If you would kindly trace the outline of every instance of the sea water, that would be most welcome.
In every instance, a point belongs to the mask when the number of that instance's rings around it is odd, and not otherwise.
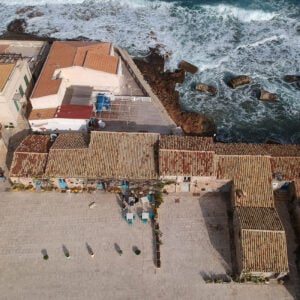
[[[131,55],[138,57],[146,56],[149,48],[160,44],[161,53],[172,53],[165,68],[175,69],[179,61],[184,59],[199,67],[199,72],[194,75],[188,74],[184,84],[177,85],[183,110],[199,112],[214,120],[218,129],[217,137],[220,141],[251,142],[263,142],[269,138],[286,143],[300,143],[300,86],[283,82],[283,76],[287,74],[300,74],[300,0],[286,1],[280,0],[226,1],[206,0],[165,1],[149,0],[44,0],[0,0],[2,8],[0,14],[2,20],[0,30],[4,31],[8,23],[17,17],[25,18],[27,22],[27,32],[65,39],[83,37],[111,42],[128,50]],[[234,90],[229,88],[226,83],[230,77],[243,74],[248,75],[253,79],[251,84]],[[199,81],[217,87],[218,95],[214,97],[197,92],[194,88]],[[276,103],[266,103],[258,100],[257,96],[262,88],[278,95],[280,100]],[[33,10],[38,10],[45,15],[29,19],[26,13],[17,15],[16,10],[29,5],[34,6]]]

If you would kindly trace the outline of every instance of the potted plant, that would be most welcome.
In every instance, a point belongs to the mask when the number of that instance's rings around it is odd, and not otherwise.
[[[46,254],[44,254],[43,258],[44,260],[48,260],[49,256]]]

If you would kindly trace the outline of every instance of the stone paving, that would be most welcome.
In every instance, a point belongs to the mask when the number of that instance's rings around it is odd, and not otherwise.
[[[1,299],[158,299],[292,299],[292,293],[281,285],[206,284],[203,279],[203,273],[224,273],[230,266],[226,212],[224,210],[224,200],[221,195],[214,194],[197,197],[185,194],[167,196],[159,211],[163,245],[161,246],[162,268],[156,269],[153,262],[152,233],[150,224],[143,224],[139,219],[130,227],[122,217],[121,211],[115,194],[97,192],[93,194],[72,194],[49,192],[7,192],[8,184],[0,182],[0,271],[0,287]],[[86,242],[92,248],[95,255],[92,259],[87,251]],[[70,251],[70,260],[63,255],[63,245]],[[132,249],[133,245],[142,249],[139,256],[135,255]],[[45,248],[50,260],[43,260],[41,252]],[[116,242],[124,252],[120,257],[115,249]],[[88,205],[94,201],[96,205],[91,209]],[[175,198],[180,198],[180,202],[175,204]]]

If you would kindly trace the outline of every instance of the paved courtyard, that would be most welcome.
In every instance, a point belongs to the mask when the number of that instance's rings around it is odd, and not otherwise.
[[[152,230],[150,224],[144,224],[137,219],[131,227],[121,217],[121,210],[115,195],[106,193],[84,194],[68,194],[49,192],[5,192],[6,184],[0,183],[0,271],[0,287],[1,299],[186,299],[293,299],[291,293],[283,286],[275,284],[264,285],[220,284],[206,284],[203,278],[203,274],[224,274],[230,266],[230,260],[225,198],[220,194],[212,193],[197,197],[185,194],[167,195],[159,211],[163,245],[161,247],[162,269],[155,269],[153,261]],[[86,242],[92,248],[95,255],[92,259],[87,251]],[[44,248],[50,257],[48,261],[43,260],[41,252]],[[141,249],[141,254],[137,257],[132,249],[135,245]],[[63,245],[70,251],[70,260],[64,256]],[[124,252],[120,257],[115,249],[116,242]],[[94,201],[97,205],[91,209],[88,205]]]

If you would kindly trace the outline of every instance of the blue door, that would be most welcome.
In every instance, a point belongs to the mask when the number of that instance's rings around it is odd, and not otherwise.
[[[68,188],[67,184],[64,179],[59,179],[58,178],[59,186],[61,189],[65,189]]]

